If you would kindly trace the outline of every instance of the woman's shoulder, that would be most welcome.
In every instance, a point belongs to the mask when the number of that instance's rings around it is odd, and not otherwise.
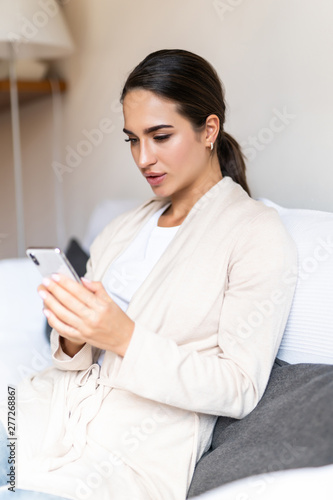
[[[273,224],[282,224],[278,213],[273,207],[269,207],[260,201],[253,198],[237,183],[229,177],[224,177],[219,183],[214,186],[212,190],[203,197],[202,202],[206,198],[208,211],[215,212],[216,216],[225,219],[232,220],[234,225],[241,228],[257,220],[258,224],[262,223],[266,225],[269,221]],[[201,203],[202,207],[206,207],[204,203]]]
[[[289,258],[290,262],[295,263],[297,256],[297,252],[295,243],[283,223],[278,212],[275,208],[266,205],[260,201],[252,198],[247,195],[242,200],[239,218],[242,222],[240,226],[239,238],[234,248],[243,253],[254,247],[260,248],[262,256],[266,254],[276,259],[280,258],[284,260]]]
[[[295,245],[292,239],[284,225],[277,210],[264,204],[264,203],[249,196],[240,185],[236,183],[229,178],[225,184],[220,186],[221,202],[217,196],[218,213],[215,217],[218,225],[222,226],[227,224],[235,244],[235,248],[241,248],[244,252],[244,248],[253,244],[258,245],[274,247],[278,250],[290,248],[293,253]]]

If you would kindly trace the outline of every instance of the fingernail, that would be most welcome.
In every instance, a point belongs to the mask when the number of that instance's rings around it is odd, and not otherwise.
[[[57,282],[61,281],[60,280],[60,276],[57,274],[52,274],[52,279]]]
[[[43,310],[44,314],[47,318],[50,317],[51,313],[49,310],[45,309]]]
[[[50,285],[51,281],[49,278],[43,278],[42,282],[44,285],[44,286],[48,287]]]
[[[87,283],[91,283],[91,280],[88,279],[84,277],[81,277],[81,280]]]
[[[44,291],[42,290],[38,292],[40,296],[43,300],[45,300],[47,296],[47,293]]]

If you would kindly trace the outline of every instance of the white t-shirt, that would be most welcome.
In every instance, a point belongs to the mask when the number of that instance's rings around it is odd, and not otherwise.
[[[175,235],[180,226],[168,227],[161,227],[157,226],[160,215],[168,208],[164,206],[153,215],[147,222],[133,241],[115,261],[110,266],[104,276],[102,283],[107,292],[123,311],[127,310],[131,298],[149,274]],[[100,356],[98,362],[101,366],[106,351],[103,351]]]

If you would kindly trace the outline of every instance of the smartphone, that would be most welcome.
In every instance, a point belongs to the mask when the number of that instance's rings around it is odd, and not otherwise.
[[[41,247],[39,248],[28,248],[26,251],[27,256],[29,257],[36,266],[43,277],[49,277],[53,274],[62,274],[67,276],[80,283],[82,282],[72,266],[64,253],[58,248],[45,248]]]

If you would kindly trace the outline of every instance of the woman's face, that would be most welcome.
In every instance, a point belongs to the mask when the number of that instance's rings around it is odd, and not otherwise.
[[[210,151],[207,145],[207,133],[206,129],[201,132],[194,131],[190,122],[178,113],[176,105],[173,101],[163,99],[152,92],[141,89],[136,89],[127,93],[123,103],[124,121],[124,131],[128,136],[134,161],[156,194],[163,197],[182,192],[185,194],[188,190],[200,189],[211,169]]]

